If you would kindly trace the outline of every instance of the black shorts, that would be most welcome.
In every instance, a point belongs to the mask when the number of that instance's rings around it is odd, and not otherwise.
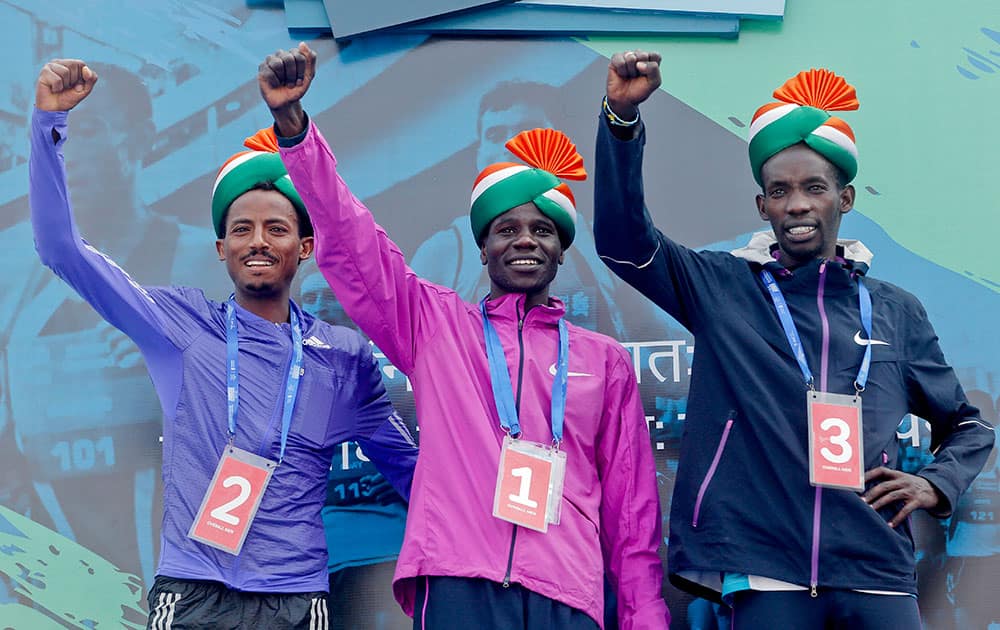
[[[218,582],[179,579],[157,576],[147,598],[150,612],[146,630],[226,630],[249,629],[272,630],[328,630],[328,618],[325,592],[303,593],[256,593],[236,591]]]
[[[416,594],[413,630],[598,630],[598,623],[582,611],[528,590],[519,584],[513,583],[506,588],[499,583],[483,579],[458,577],[420,576],[416,578]]]

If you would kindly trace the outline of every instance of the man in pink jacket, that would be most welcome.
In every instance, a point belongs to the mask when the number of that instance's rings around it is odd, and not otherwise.
[[[654,463],[630,355],[611,338],[565,323],[563,303],[547,292],[575,232],[573,195],[559,177],[583,179],[582,159],[561,133],[542,129],[520,135],[507,146],[528,164],[500,163],[483,170],[473,192],[471,223],[491,279],[491,293],[479,304],[466,303],[450,290],[417,278],[398,249],[340,177],[332,150],[299,105],[314,76],[315,54],[303,43],[299,48],[270,55],[258,71],[261,92],[274,117],[282,158],[311,216],[316,235],[316,262],[349,316],[413,383],[421,439],[405,537],[394,580],[394,594],[417,628],[577,629],[602,627],[603,577],[607,571],[618,597],[619,625],[624,630],[668,627],[669,615],[661,594],[663,572],[657,550],[662,534]]]

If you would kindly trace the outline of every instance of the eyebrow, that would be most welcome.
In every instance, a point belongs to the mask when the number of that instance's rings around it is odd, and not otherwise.
[[[813,175],[803,179],[800,183],[808,185],[816,183],[831,184],[830,180],[822,175]],[[769,182],[766,188],[768,189],[781,186],[786,187],[790,185],[790,182],[786,180],[774,180]]]
[[[283,218],[272,217],[264,220],[264,223],[268,225],[278,224],[291,225],[291,221],[287,219]],[[248,218],[236,218],[231,221],[231,225],[244,224],[253,224],[252,220]]]

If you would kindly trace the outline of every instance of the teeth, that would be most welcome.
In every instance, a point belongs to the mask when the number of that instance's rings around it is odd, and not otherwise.
[[[789,228],[787,231],[791,234],[798,235],[812,233],[815,229],[815,227],[809,226],[797,226]]]
[[[510,263],[512,265],[526,266],[530,266],[537,265],[538,261],[530,260],[518,259],[520,260],[515,260]]]
[[[271,266],[274,264],[269,261],[251,260],[244,263],[249,267]]]

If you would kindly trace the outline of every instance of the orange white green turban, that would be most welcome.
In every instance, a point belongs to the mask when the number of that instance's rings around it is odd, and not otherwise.
[[[752,171],[757,183],[763,187],[761,171],[763,164],[770,158],[788,147],[803,142],[839,168],[847,175],[848,181],[853,180],[858,171],[858,154],[853,131],[846,122],[826,112],[856,110],[859,106],[854,88],[841,77],[826,69],[813,69],[796,74],[772,94],[780,101],[761,106],[754,114],[749,133],[749,153]]]
[[[280,156],[277,140],[272,127],[268,127],[259,131],[244,141],[244,146],[251,150],[237,153],[228,159],[219,171],[212,191],[212,220],[218,238],[224,238],[225,232],[224,220],[229,206],[240,196],[261,183],[270,183],[291,202],[295,209],[303,228],[301,232],[306,235],[313,235],[312,226],[305,205],[295,189]]]
[[[516,207],[530,202],[555,223],[564,248],[569,247],[575,236],[576,213],[575,200],[568,186],[560,179],[583,180],[587,178],[582,159],[575,146],[564,133],[553,129],[535,129],[519,133],[505,144],[506,148],[528,165],[509,162],[495,163],[482,170],[476,179],[471,197],[471,227],[477,244],[482,246],[487,228],[495,218]]]

